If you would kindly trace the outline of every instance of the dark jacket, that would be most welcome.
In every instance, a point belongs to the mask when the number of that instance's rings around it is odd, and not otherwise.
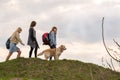
[[[27,44],[32,47],[34,48],[36,47],[40,48],[39,47],[36,37],[36,30],[35,32],[34,28],[30,28],[29,31],[28,41]]]

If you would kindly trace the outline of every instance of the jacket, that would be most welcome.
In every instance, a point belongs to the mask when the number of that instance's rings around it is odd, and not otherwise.
[[[38,43],[36,39],[36,30],[35,32],[34,28],[30,28],[29,31],[28,42],[26,43],[30,46],[34,48],[37,47],[39,48]]]
[[[18,44],[20,42],[22,44],[23,44],[22,40],[20,38],[19,32],[17,31],[15,31],[10,38],[10,42],[13,43]]]
[[[56,35],[53,31],[49,33],[50,45],[53,46],[53,45],[56,46]]]

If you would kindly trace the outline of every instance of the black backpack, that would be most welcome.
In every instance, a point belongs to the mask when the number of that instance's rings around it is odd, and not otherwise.
[[[8,38],[8,40],[6,42],[6,48],[9,49],[10,49],[10,38]]]

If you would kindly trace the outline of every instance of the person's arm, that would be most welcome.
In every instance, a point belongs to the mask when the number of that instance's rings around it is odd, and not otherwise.
[[[55,40],[55,36],[54,32],[50,32],[49,36],[50,40],[50,44],[52,45],[56,45]]]
[[[16,38],[23,46],[24,44],[20,38],[20,36],[18,32],[16,34]]]

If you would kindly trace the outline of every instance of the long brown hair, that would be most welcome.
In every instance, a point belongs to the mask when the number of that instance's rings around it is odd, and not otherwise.
[[[32,27],[36,26],[36,21],[32,21],[30,27]]]
[[[57,31],[57,27],[53,26],[50,32],[54,31],[55,28]],[[57,34],[57,32],[54,33]]]

